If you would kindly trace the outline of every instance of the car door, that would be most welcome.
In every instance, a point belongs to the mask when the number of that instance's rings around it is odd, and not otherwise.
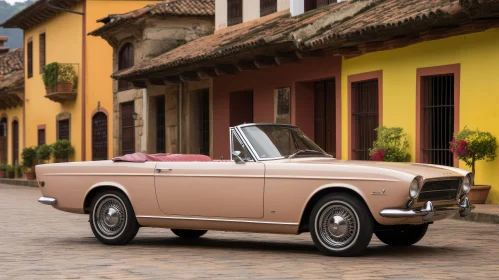
[[[237,164],[233,161],[205,162],[158,162],[156,166],[155,179],[156,194],[159,206],[162,212],[167,215],[234,218],[263,218],[264,174],[265,164],[253,161],[248,157],[244,164]]]

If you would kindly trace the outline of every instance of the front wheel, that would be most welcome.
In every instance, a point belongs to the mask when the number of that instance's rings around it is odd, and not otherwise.
[[[361,254],[371,241],[373,232],[373,225],[372,218],[369,211],[363,202],[356,197],[348,194],[340,193],[334,193],[326,196],[317,202],[312,211],[309,222],[311,236],[317,248],[325,255],[347,257]]]
[[[409,226],[408,227],[389,230],[376,232],[376,236],[384,243],[391,246],[409,246],[415,244],[421,240],[425,235],[428,228],[428,224],[419,225]]]
[[[193,239],[198,238],[202,236],[207,233],[207,230],[195,230],[177,229],[171,229],[172,232],[176,235],[182,238],[189,239]]]
[[[90,223],[92,231],[97,239],[104,244],[109,245],[121,245],[129,243],[136,235],[140,227],[136,219],[134,211],[130,202],[126,196],[122,192],[116,191],[106,191],[100,193],[93,199],[90,216]]]

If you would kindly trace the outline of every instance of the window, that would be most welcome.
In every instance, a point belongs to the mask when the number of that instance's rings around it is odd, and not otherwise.
[[[261,17],[277,12],[277,0],[260,0],[260,15]]]
[[[454,106],[455,102],[454,97],[454,74],[447,74],[445,75],[437,75],[421,77],[421,85],[422,131],[422,138],[423,162],[428,163],[442,165],[453,166],[453,156],[449,149],[449,144],[452,140],[454,129],[454,117],[455,119]]]
[[[19,164],[19,127],[17,119],[12,122],[12,164],[14,165]]]
[[[33,75],[33,42],[31,41],[29,41],[27,45],[27,74],[28,78],[31,78]]]
[[[274,107],[275,117],[274,122],[277,123],[283,123],[287,124],[291,123],[290,104],[290,88],[289,87],[285,88],[276,89],[274,95],[274,103],[275,109]]]
[[[239,138],[235,133],[234,130],[231,130],[231,142],[232,146],[231,153],[231,160],[233,160],[232,156],[232,152],[237,151],[241,152],[240,153],[239,157],[245,161],[254,161],[251,155],[248,150],[242,143]]]
[[[102,112],[97,112],[92,118],[92,160],[108,160],[108,144],[107,125],[108,127],[107,120],[107,115]]]
[[[40,69],[40,73],[42,73],[44,72],[44,68],[46,64],[46,37],[45,33],[41,33],[39,36],[39,57]]]
[[[121,70],[126,69],[133,66],[134,64],[134,48],[132,44],[130,43],[126,43],[121,49],[119,52],[118,65],[118,70]],[[122,91],[127,90],[131,88],[131,84],[127,81],[123,80],[119,80],[118,83],[118,91]]]
[[[336,0],[305,0],[305,12],[316,9],[317,8],[328,5],[332,3],[336,3],[338,1]]]
[[[64,119],[66,120],[59,120],[58,123],[58,134],[57,138],[58,140],[62,140],[64,139],[69,140],[70,134],[70,123],[69,119]]]
[[[227,19],[227,25],[230,26],[242,23],[242,8],[242,0],[228,0],[227,5],[228,12]]]
[[[38,146],[44,145],[46,143],[45,134],[45,128],[39,128],[38,131]]]
[[[352,119],[352,159],[359,160],[369,160],[369,150],[371,149],[376,136],[375,130],[379,124],[378,79],[371,79],[352,83],[351,93]]]

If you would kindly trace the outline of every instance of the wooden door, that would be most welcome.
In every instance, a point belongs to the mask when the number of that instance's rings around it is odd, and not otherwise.
[[[210,108],[209,103],[209,89],[203,89],[198,92],[199,96],[200,102],[198,102],[199,108],[198,106],[199,114],[198,122],[199,132],[199,153],[210,156],[210,116],[209,112]]]
[[[376,134],[375,130],[379,124],[378,83],[378,79],[374,79],[370,80],[362,81],[352,83],[352,136],[353,151],[352,155],[354,160],[369,160],[369,152],[373,145],[373,143],[376,138]]]
[[[121,128],[121,146],[123,155],[130,154],[135,152],[135,125],[133,117],[134,109],[134,103],[132,100],[131,102],[123,103],[122,102],[120,110]]]
[[[166,153],[166,106],[165,95],[156,97],[155,103],[156,101],[156,153]]]
[[[12,122],[12,165],[19,164],[19,127],[17,119]]]
[[[3,117],[0,121],[0,163],[3,164],[7,164],[8,157],[7,156],[8,149],[7,144],[7,119]]]
[[[335,87],[335,80],[333,79],[316,82],[314,88],[314,97],[315,101],[314,108],[314,138],[316,143],[324,150],[331,155],[336,156],[336,110]]]
[[[92,118],[92,160],[108,160],[108,129],[107,118],[106,114],[102,112],[97,112]]]
[[[239,92],[234,92],[230,93],[230,127],[231,127],[246,123],[253,123],[253,91],[243,91]]]

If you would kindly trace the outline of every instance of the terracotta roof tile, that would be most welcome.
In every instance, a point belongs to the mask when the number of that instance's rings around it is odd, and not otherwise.
[[[161,16],[159,17],[168,16],[215,16],[215,0],[168,0],[159,3],[148,5],[142,8],[122,14],[112,14],[104,18],[98,20],[98,22],[103,22],[105,25],[89,33],[89,35],[97,36],[101,34],[105,31],[131,20],[135,20],[145,16]]]
[[[13,86],[19,85],[20,83],[24,83],[24,73],[23,52],[23,48],[19,48],[8,52],[0,56],[0,91],[4,91],[7,90]]]
[[[136,66],[115,73],[111,76],[116,79],[129,79],[146,76],[155,72],[161,72],[166,75],[175,74],[177,70],[186,68],[193,64],[209,63],[213,64],[237,54],[245,53],[261,46],[286,43],[304,51],[334,46],[339,47],[350,39],[375,39],[383,38],[380,34],[398,35],[413,32],[422,32],[437,27],[462,23],[484,16],[489,16],[499,12],[499,0],[360,0],[356,1],[346,1],[334,4],[293,17],[286,15],[264,21],[258,21],[253,24],[239,28],[230,28],[222,29],[218,33],[195,40]]]

